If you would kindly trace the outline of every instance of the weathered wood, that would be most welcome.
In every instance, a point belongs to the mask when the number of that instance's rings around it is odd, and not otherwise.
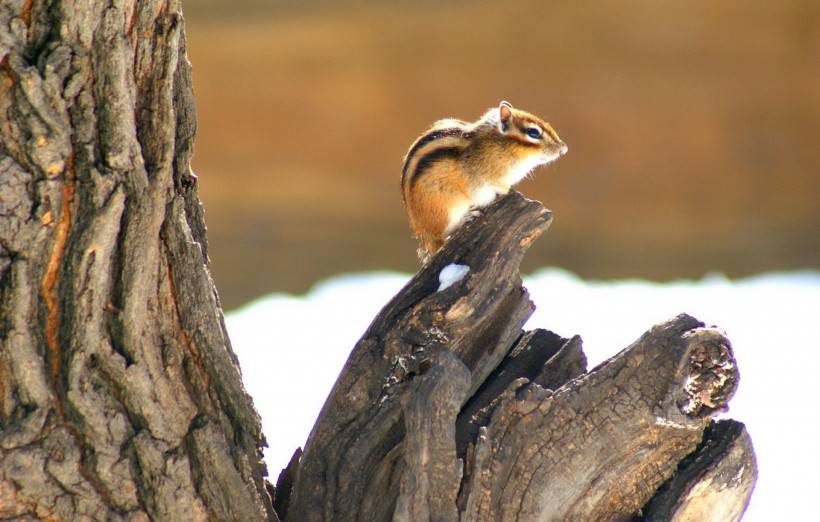
[[[295,520],[370,520],[378,513],[392,514],[402,470],[401,449],[396,447],[404,438],[401,397],[411,392],[413,377],[425,371],[425,361],[438,351],[449,350],[456,354],[471,373],[467,396],[471,395],[506,355],[511,345],[521,334],[521,327],[532,311],[532,306],[521,284],[518,267],[526,247],[549,225],[551,215],[539,204],[514,194],[500,200],[487,209],[486,214],[462,227],[436,257],[380,312],[352,352],[325,405],[305,447],[291,502],[288,518]],[[460,281],[439,293],[439,273],[450,262],[469,266],[471,271]]]
[[[475,442],[480,427],[487,425],[494,409],[504,391],[516,380],[523,378],[536,383],[547,389],[556,389],[586,371],[586,358],[581,349],[581,338],[576,336],[568,340],[541,328],[524,334],[505,358],[464,406],[460,412],[457,421],[457,444],[460,456],[465,454],[469,443]]]
[[[719,522],[741,519],[750,499],[756,479],[756,461],[750,438],[743,424],[731,419],[710,423],[698,448],[681,462],[675,475],[661,487],[643,510],[643,518],[646,522],[687,521]]]
[[[275,510],[280,519],[284,519],[287,515],[290,502],[290,497],[302,454],[302,448],[297,448],[287,466],[281,471],[276,483],[275,487],[268,482],[268,488],[273,504]]]
[[[640,510],[660,484],[674,472],[679,461],[695,449],[714,409],[703,404],[707,402],[718,408],[724,405],[713,398],[730,396],[734,388],[736,371],[727,340],[717,330],[707,329],[691,317],[682,316],[653,328],[607,363],[551,392],[533,382],[510,386],[487,427],[482,428],[477,442],[465,514],[467,520],[608,520],[625,518]],[[721,386],[702,391],[689,388],[687,384],[702,378],[703,357],[716,361],[713,367],[726,376]]]
[[[513,193],[489,206],[482,215],[457,232],[439,252],[380,313],[352,352],[309,437],[294,483],[287,520],[621,520],[636,517],[666,479],[676,476],[678,463],[696,449],[712,416],[727,406],[739,377],[730,344],[721,332],[685,315],[657,325],[617,355],[587,373],[580,338],[563,339],[547,331],[521,332],[521,326],[533,309],[518,275],[518,263],[532,240],[549,225],[550,214],[540,205]],[[470,266],[469,274],[452,286],[439,292],[438,275],[450,262]],[[736,489],[749,492],[754,480],[753,461]]]
[[[260,421],[241,382],[238,366],[227,337],[218,298],[208,271],[204,223],[190,163],[196,124],[180,2],[157,0],[119,2],[3,0],[0,9],[0,325],[0,516],[68,520],[255,520],[276,518],[265,490]]]
[[[462,467],[456,458],[455,435],[455,421],[470,384],[470,372],[453,352],[444,350],[434,353],[429,360],[430,368],[412,381],[412,392],[401,395],[405,427],[405,436],[403,447],[405,466],[393,520],[407,522],[422,520],[457,520],[456,498],[462,476]]]

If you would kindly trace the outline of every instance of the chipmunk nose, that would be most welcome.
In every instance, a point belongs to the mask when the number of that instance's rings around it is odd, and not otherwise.
[[[568,151],[568,147],[566,144],[562,143],[561,144],[559,151],[560,155],[565,155]]]

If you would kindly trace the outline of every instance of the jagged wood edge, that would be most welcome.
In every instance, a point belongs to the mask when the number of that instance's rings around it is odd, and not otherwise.
[[[389,518],[399,489],[401,446],[405,431],[400,397],[411,392],[412,377],[429,369],[429,358],[443,349],[455,353],[472,374],[465,396],[471,395],[506,355],[512,345],[521,335],[521,327],[532,312],[532,305],[521,283],[518,267],[524,254],[534,239],[548,227],[552,215],[540,203],[528,200],[517,193],[511,193],[486,208],[483,214],[459,229],[438,254],[382,309],[354,349],[324,406],[307,442],[297,475],[287,518],[294,520],[354,520],[360,516],[375,519]],[[460,281],[444,291],[438,292],[440,270],[451,262],[469,266],[471,271]]]
[[[545,329],[536,329],[524,333],[509,353],[460,411],[456,423],[456,439],[459,456],[465,456],[469,443],[475,443],[480,427],[487,425],[500,396],[515,381],[522,378],[536,382],[546,389],[556,389],[586,372],[586,357],[582,350],[582,342],[579,336],[567,339]]]

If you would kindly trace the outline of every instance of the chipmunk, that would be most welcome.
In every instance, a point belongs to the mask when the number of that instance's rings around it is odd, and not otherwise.
[[[440,249],[447,237],[462,224],[475,209],[488,205],[500,194],[506,194],[512,186],[524,178],[536,167],[553,161],[567,152],[568,148],[549,124],[529,113],[514,108],[507,101],[502,101],[497,108],[490,109],[478,120],[472,123],[451,119],[440,120],[416,139],[405,156],[401,181],[403,200],[413,230],[420,243],[419,255],[424,262]]]

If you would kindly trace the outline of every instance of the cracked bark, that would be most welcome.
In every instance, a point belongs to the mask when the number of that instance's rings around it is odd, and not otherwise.
[[[116,2],[3,0],[0,4],[0,518],[76,520],[276,520],[265,485],[260,421],[241,382],[238,366],[225,331],[220,303],[208,271],[205,226],[189,162],[196,128],[190,66],[186,58],[184,25],[179,2],[158,0]]]
[[[732,422],[730,431],[711,419],[726,407],[737,386],[738,372],[729,341],[721,331],[684,314],[652,327],[634,343],[589,372],[579,336],[567,340],[546,330],[521,331],[534,307],[521,283],[518,267],[526,249],[550,224],[551,214],[541,205],[514,193],[492,204],[482,215],[457,231],[442,250],[383,308],[353,350],[304,447],[280,478],[278,496],[288,500],[279,515],[287,520],[463,520],[695,520],[716,512],[727,521],[741,518],[757,475],[752,444],[741,423]],[[451,262],[471,267],[466,277],[445,290],[437,292],[439,272]]]

